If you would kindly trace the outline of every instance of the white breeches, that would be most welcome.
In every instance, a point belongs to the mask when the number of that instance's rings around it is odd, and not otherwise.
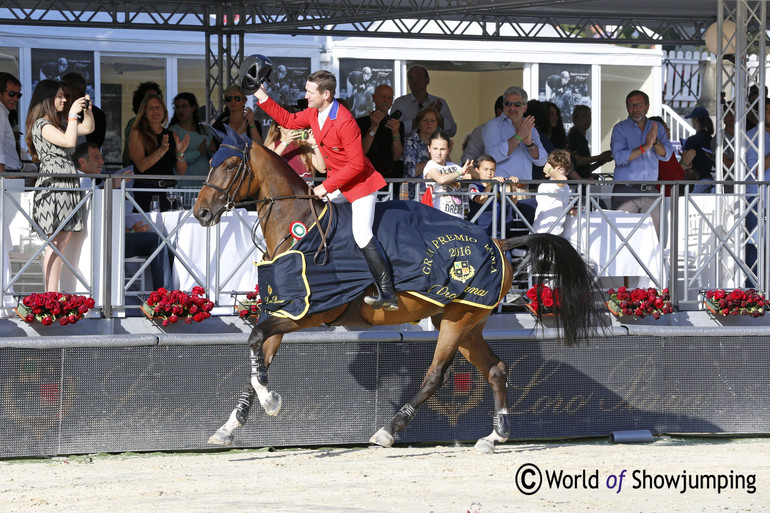
[[[369,195],[358,199],[351,203],[352,211],[352,230],[354,239],[358,248],[363,248],[372,239],[373,235],[372,227],[373,223],[377,192],[375,191]],[[331,202],[338,203],[344,203],[348,200],[338,190],[326,196]]]

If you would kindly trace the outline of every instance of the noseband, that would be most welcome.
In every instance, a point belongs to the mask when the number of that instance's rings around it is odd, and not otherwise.
[[[241,153],[241,161],[232,179],[226,189],[220,187],[210,182],[211,175],[215,168],[211,168],[207,177],[206,181],[203,182],[202,187],[207,186],[226,196],[226,200],[223,206],[224,211],[230,211],[235,206],[234,195],[239,190],[248,175],[248,183],[249,187],[253,178],[249,161],[249,153],[250,149],[248,145],[244,144],[243,148],[223,143],[220,147],[228,148]]]

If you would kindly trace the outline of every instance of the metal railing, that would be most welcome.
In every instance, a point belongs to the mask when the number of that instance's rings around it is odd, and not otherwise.
[[[568,221],[576,227],[573,243],[601,275],[621,259],[627,259],[643,270],[642,277],[655,287],[668,287],[676,304],[681,308],[696,308],[702,289],[750,286],[768,292],[767,241],[764,211],[768,183],[752,183],[751,195],[743,193],[748,183],[731,182],[718,190],[735,191],[718,194],[691,194],[689,182],[676,182],[669,197],[655,190],[643,193],[654,198],[653,208],[661,209],[660,221],[652,244],[657,244],[659,252],[634,245],[633,238],[650,229],[651,210],[636,216],[618,216],[618,212],[607,210],[612,186],[621,182],[599,181],[570,181],[569,200],[547,231]],[[258,253],[254,248],[246,255],[222,254],[223,241],[219,225],[206,229],[214,232],[194,255],[183,254],[175,243],[179,226],[165,233],[152,223],[151,213],[142,212],[129,194],[135,190],[124,183],[113,191],[110,179],[101,190],[96,184],[85,190],[79,206],[88,210],[88,227],[79,252],[60,252],[70,277],[61,290],[91,295],[106,317],[116,316],[133,307],[131,297],[148,292],[131,290],[164,245],[176,258],[177,269],[184,269],[222,307],[233,305],[231,295],[249,292],[252,287],[240,291],[230,284],[234,275],[250,268]],[[3,191],[0,203],[4,235],[0,241],[4,269],[1,276],[3,304],[7,308],[36,286],[29,276],[40,277],[39,262],[50,240],[33,220],[30,209],[34,187],[22,187],[10,181],[14,176],[0,174],[0,185]],[[469,221],[477,221],[486,212],[493,212],[490,235],[496,238],[531,232],[539,194],[535,188],[540,182],[530,182],[528,191],[509,192],[497,182],[488,194],[491,198]],[[125,225],[125,210],[122,202],[127,199],[160,237],[157,250],[134,270],[127,270],[124,261],[125,242],[114,230]],[[388,180],[388,188],[380,194],[382,200],[408,198],[412,187],[411,199],[419,202],[427,180],[415,179]],[[592,234],[602,227],[605,239],[612,241],[611,247],[598,258],[591,259]],[[250,232],[248,216],[240,216],[236,222],[238,231]],[[455,194],[462,198],[466,208],[471,200],[466,183]],[[192,214],[188,211],[180,216],[180,226]],[[232,264],[226,273],[220,264],[225,261]],[[675,182],[657,182],[668,186]]]

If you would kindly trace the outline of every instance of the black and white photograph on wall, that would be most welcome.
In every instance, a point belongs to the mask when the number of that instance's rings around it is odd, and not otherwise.
[[[87,86],[86,93],[94,97],[94,52],[90,51],[43,49],[32,48],[31,53],[31,62],[32,76],[30,81],[33,89],[40,80],[47,79],[60,80],[62,76],[72,72],[78,72],[85,78]]]
[[[577,105],[586,105],[591,107],[591,65],[551,64],[540,64],[539,69],[540,82],[538,100],[553,102],[559,108],[565,128],[572,126],[571,117],[573,108]]]
[[[122,146],[123,128],[125,124],[122,118],[122,110],[123,94],[121,84],[101,83],[101,108],[105,115],[107,129],[104,142],[102,145],[101,150],[104,160],[111,163],[120,162],[122,158]]]
[[[378,85],[385,84],[393,86],[394,74],[394,60],[349,59],[339,59],[339,68],[338,97],[346,100],[354,117],[368,116],[374,108],[372,97],[374,90]]]
[[[275,102],[282,106],[301,110],[305,108],[303,104],[305,96],[305,86],[307,79],[311,72],[311,58],[271,57],[273,69],[269,79],[265,84],[268,94]],[[255,108],[255,118],[261,122],[263,135],[266,134],[271,122],[270,118],[260,108]]]
[[[304,99],[305,93],[305,86],[307,78],[310,73],[311,60],[308,58],[271,58],[273,65],[273,69],[266,87],[269,96],[280,105],[288,107],[291,106],[296,106],[299,100]]]

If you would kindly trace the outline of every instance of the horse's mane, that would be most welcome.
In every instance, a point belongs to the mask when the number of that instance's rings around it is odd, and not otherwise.
[[[254,144],[252,148],[252,152],[257,151],[257,156],[252,155],[252,167],[254,164],[253,159],[263,159],[270,163],[270,172],[279,174],[280,176],[296,195],[308,195],[308,185],[296,172],[288,163],[284,158],[262,145]]]

